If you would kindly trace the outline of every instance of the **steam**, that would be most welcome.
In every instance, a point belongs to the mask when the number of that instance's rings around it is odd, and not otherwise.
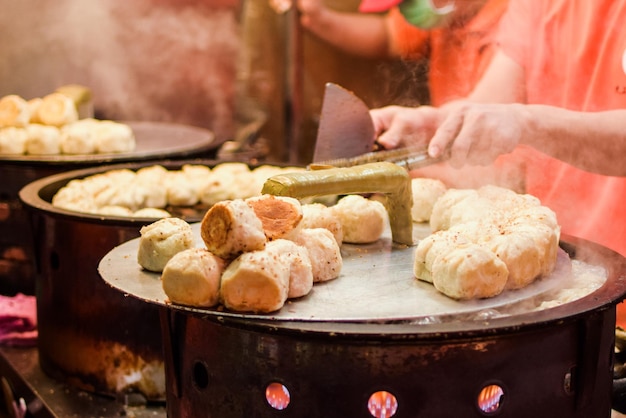
[[[225,3],[217,1],[190,0],[186,1],[168,0],[157,1],[143,0],[128,2],[120,0],[61,0],[50,2],[0,0],[0,29],[3,41],[0,47],[0,95],[15,93],[27,98],[42,96],[62,84],[79,83],[92,88],[97,115],[104,118],[132,120],[151,120],[182,123],[212,128],[218,137],[231,136],[236,61],[239,45],[236,17],[234,7],[217,7],[206,3]]]

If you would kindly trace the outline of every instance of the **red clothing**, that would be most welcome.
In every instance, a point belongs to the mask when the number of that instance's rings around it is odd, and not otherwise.
[[[503,18],[499,38],[502,50],[525,68],[527,103],[552,105],[579,111],[595,111],[626,108],[626,0],[512,0],[507,13]],[[528,160],[527,191],[540,198],[545,205],[555,210],[563,233],[593,241],[626,255],[626,178],[603,176],[586,172],[532,150],[532,158]]]
[[[416,59],[429,57],[429,72],[428,76],[431,104],[437,106],[452,100],[467,96],[481,77],[492,57],[495,50],[495,39],[499,22],[507,7],[508,0],[488,0],[479,12],[465,24],[433,29],[429,31],[418,28],[407,22],[396,7],[389,12],[389,23],[391,42],[403,58]]]
[[[362,0],[359,6],[359,12],[366,13],[377,12],[381,12],[386,11],[402,2],[402,0]]]

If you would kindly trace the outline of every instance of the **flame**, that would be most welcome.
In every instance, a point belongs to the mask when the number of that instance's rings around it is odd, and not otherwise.
[[[490,385],[483,388],[478,397],[478,406],[483,412],[490,413],[497,411],[501,406],[504,395],[503,389],[497,385]]]
[[[398,404],[396,399],[394,395],[388,392],[384,391],[379,391],[372,394],[369,399],[368,404],[368,409],[372,416],[378,418],[386,418],[394,416],[397,411]]]
[[[270,406],[277,410],[281,410],[286,409],[290,402],[290,394],[287,388],[283,385],[279,383],[270,383],[267,387],[265,392],[267,401]]]

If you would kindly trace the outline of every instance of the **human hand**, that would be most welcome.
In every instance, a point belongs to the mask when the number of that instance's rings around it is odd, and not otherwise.
[[[456,168],[466,165],[487,165],[493,162],[499,155],[512,152],[528,129],[522,104],[482,104],[463,102],[454,102],[439,108],[423,106],[413,108],[396,106],[391,106],[370,110],[378,143],[386,149],[411,146],[428,145],[429,156],[439,158],[446,156],[450,165]]]
[[[493,162],[499,155],[512,152],[519,143],[528,128],[523,105],[517,104],[491,104],[461,103],[447,108],[446,116],[430,141],[428,149],[430,156],[436,158],[441,157],[445,153],[449,153],[449,162],[452,167],[458,168],[464,165],[487,165]]]
[[[413,146],[426,146],[434,134],[442,117],[440,109],[429,106],[412,107],[390,106],[369,110],[373,121],[375,133],[377,137],[377,143],[386,149]]]
[[[304,27],[310,27],[315,25],[320,19],[320,16],[325,12],[326,8],[322,0],[297,0],[297,7],[301,14],[301,22]]]

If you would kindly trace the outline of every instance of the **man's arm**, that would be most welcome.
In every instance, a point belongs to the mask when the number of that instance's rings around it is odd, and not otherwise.
[[[452,145],[453,164],[460,166],[465,162],[483,164],[490,162],[499,154],[509,152],[519,143],[531,146],[539,151],[585,170],[612,176],[626,176],[626,109],[598,112],[579,112],[552,106],[532,104],[512,104],[525,102],[524,69],[503,53],[498,51],[484,76],[470,95],[467,102],[448,105],[448,116],[440,126],[430,144],[432,154],[437,155]],[[506,106],[486,105],[486,103],[510,104]],[[485,104],[481,106],[468,104],[468,102]]]
[[[510,103],[519,102],[524,99],[524,73],[522,67],[499,50],[490,63],[485,73],[468,98],[450,102],[438,108],[427,106],[422,106],[415,108],[392,106],[379,109],[373,109],[370,113],[372,117],[379,144],[388,149],[405,146],[431,143],[429,148],[431,156],[438,157],[455,145],[455,138],[464,122],[463,111],[467,108],[469,103]],[[492,161],[492,156],[484,156]],[[449,115],[456,115],[452,120]],[[509,148],[507,143],[504,148]]]
[[[523,67],[516,62],[499,49],[494,55],[485,72],[468,97],[467,101],[482,103],[526,103],[526,98],[525,91],[526,87]]]
[[[523,68],[500,51],[494,58],[483,78],[466,100],[448,103],[440,108],[425,106],[416,108],[388,107],[371,111],[379,142],[386,148],[428,143],[430,155],[437,158],[448,152],[450,165],[458,168],[466,164],[475,165],[486,165],[494,161],[497,156],[511,152],[519,144],[529,145],[541,152],[585,170],[612,176],[626,176],[626,109],[597,112],[580,112],[547,105],[525,104]]]
[[[521,143],[529,145],[538,150],[553,157],[588,171],[610,176],[626,176],[626,109],[622,109],[597,112],[578,112],[551,106],[539,105],[526,105],[525,110],[529,128],[527,133],[523,137]]]
[[[324,5],[322,0],[298,0],[298,5],[301,15],[301,22],[304,27],[319,38],[345,52],[367,58],[388,58],[391,54],[390,50],[387,24],[385,15],[342,12],[330,9]]]

